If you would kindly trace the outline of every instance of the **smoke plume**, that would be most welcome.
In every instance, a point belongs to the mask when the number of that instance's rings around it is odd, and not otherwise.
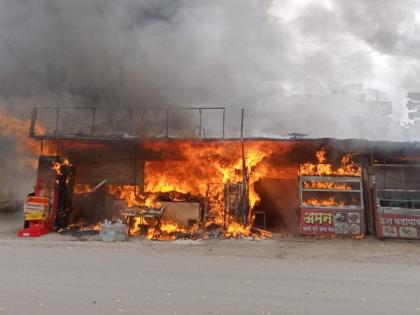
[[[8,50],[4,43],[0,46],[1,59],[0,91],[6,105],[26,108],[37,104],[54,105],[127,106],[228,106],[231,120],[239,117],[237,109],[242,107],[263,108],[252,122],[257,127],[264,111],[281,114],[288,106],[290,94],[328,94],[331,88],[350,83],[365,83],[366,86],[385,90],[394,101],[398,113],[398,105],[404,105],[403,97],[406,91],[418,88],[417,70],[419,66],[416,56],[419,45],[419,1],[336,1],[329,0],[307,1],[292,1],[246,0],[239,5],[237,1],[147,0],[138,1],[54,0],[3,0],[0,5],[0,25],[2,33],[12,44],[21,58],[49,89],[35,80]],[[293,104],[293,117],[317,110],[329,115],[327,106],[310,104],[310,100]],[[398,74],[392,84],[380,81],[400,72],[401,66],[408,71],[404,75]],[[328,136],[349,137],[358,135],[347,134],[341,130],[332,130]],[[315,121],[310,126],[315,136],[323,121]],[[343,115],[338,120],[345,120],[351,112],[345,108],[347,104],[341,104]],[[296,130],[272,130],[282,132]]]
[[[420,63],[417,56],[420,47],[420,1],[366,0],[343,1],[337,0],[248,0],[239,2],[232,0],[197,1],[193,0],[2,0],[0,4],[0,32],[14,49],[15,55],[4,41],[0,41],[0,102],[18,117],[27,118],[32,106],[75,106],[80,105],[99,106],[162,107],[227,106],[227,136],[239,136],[240,108],[246,107],[245,136],[277,136],[292,132],[302,132],[314,137],[361,138],[399,140],[415,140],[415,128],[402,128],[400,121],[406,115],[405,96],[408,91],[419,90]],[[354,93],[341,88],[349,83],[360,83],[364,86]],[[383,110],[382,105],[392,100],[391,110]]]

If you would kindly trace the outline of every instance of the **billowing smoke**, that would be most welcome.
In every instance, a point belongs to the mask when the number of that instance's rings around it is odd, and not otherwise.
[[[91,0],[3,0],[0,5],[0,31],[12,44],[23,61],[49,89],[35,79],[14,57],[3,42],[0,46],[1,58],[0,90],[5,103],[16,107],[22,104],[116,106],[228,106],[231,120],[239,118],[239,108],[261,109],[259,114],[254,112],[250,136],[258,135],[259,117],[266,117],[266,110],[274,114],[272,125],[280,125],[283,111],[292,112],[292,118],[305,114],[322,111],[324,117],[329,115],[327,104],[314,104],[312,100],[290,100],[290,94],[322,95],[330,93],[332,88],[349,83],[363,83],[368,87],[384,90],[393,101],[397,114],[405,103],[404,96],[407,91],[418,88],[418,62],[416,58],[420,39],[419,1],[365,0],[347,1],[320,0],[314,1],[290,1],[248,0],[240,3],[236,1],[150,0],[99,1]],[[318,133],[325,122],[316,120],[304,128],[297,123],[303,121],[297,117],[294,129],[272,129],[272,134],[303,130],[315,136],[360,137],[373,137],[366,131],[365,135],[348,133],[347,128]],[[341,116],[329,118],[340,120],[340,125],[353,123],[346,120],[352,111],[345,108],[353,103],[341,101]]]
[[[238,136],[240,109],[246,107],[245,136],[277,136],[292,132],[302,132],[314,137],[323,137],[414,140],[415,130],[401,127],[399,121],[405,117],[406,92],[420,90],[418,51],[420,47],[420,0],[362,0],[345,1],[337,0],[248,0],[244,1],[226,0],[203,1],[189,0],[1,0],[0,5],[0,32],[12,46],[16,57],[4,41],[0,41],[0,102],[18,116],[28,118],[30,108],[37,105],[64,106],[86,105],[93,106],[171,107],[184,106],[227,106],[227,136]],[[342,87],[349,83],[364,84],[355,92]]]
[[[54,91],[70,96],[75,101],[71,102],[52,93],[45,99],[50,105],[78,103],[99,106],[195,106],[210,104],[242,104],[256,101],[265,91],[264,81],[278,79],[279,72],[273,68],[276,55],[281,51],[281,32],[277,33],[267,14],[270,1],[246,1],[240,5],[233,1],[214,1],[207,3],[174,0],[108,1],[77,0],[73,1],[9,1],[1,1],[2,29],[31,69]],[[2,71],[2,94],[7,99],[44,96],[47,91],[30,77],[3,46],[2,48],[2,64],[6,71]]]

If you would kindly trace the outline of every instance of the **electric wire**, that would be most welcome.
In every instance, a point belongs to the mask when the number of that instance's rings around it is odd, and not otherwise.
[[[6,38],[2,33],[0,33],[0,37],[7,47],[12,54],[27,73],[42,86],[47,90],[52,93],[59,97],[63,98],[73,103],[75,100],[69,96],[54,90],[54,89],[50,88],[42,79],[35,74],[25,62],[19,55],[16,51],[13,46]]]

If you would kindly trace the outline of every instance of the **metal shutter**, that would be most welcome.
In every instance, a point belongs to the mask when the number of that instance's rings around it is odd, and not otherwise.
[[[80,163],[76,163],[75,178],[75,184],[88,184],[95,185],[106,179],[108,184],[114,184],[118,185],[125,184],[136,184],[136,180],[140,177],[141,168],[136,165],[136,160],[122,160],[98,162]]]

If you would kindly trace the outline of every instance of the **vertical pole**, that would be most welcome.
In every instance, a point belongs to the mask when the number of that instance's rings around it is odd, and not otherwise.
[[[56,108],[56,120],[55,129],[54,133],[56,134],[58,133],[58,129],[60,116],[60,108]]]
[[[223,229],[226,230],[227,222],[227,209],[225,205],[224,210],[224,216],[223,220],[224,224],[223,225]]]
[[[96,115],[96,108],[92,108],[91,111],[92,109],[92,119],[91,134],[93,136],[95,131],[95,127]]]
[[[202,133],[202,109],[199,109],[199,136],[201,139]]]
[[[377,221],[377,208],[376,185],[376,180],[377,179],[373,180],[375,175],[375,170],[374,166],[375,162],[373,153],[371,151],[368,164],[368,191],[370,199],[369,202],[369,215],[368,217],[370,222],[368,222],[368,231],[369,233],[378,235],[377,226],[378,228]],[[385,175],[384,178],[385,181]]]
[[[244,109],[242,109],[241,114],[241,151],[243,180],[245,187],[245,204],[243,209],[242,218],[242,223],[246,224],[248,220],[249,204],[249,193],[248,176],[246,167],[246,163],[245,152],[243,135],[244,123]]]
[[[60,140],[57,140],[56,143],[56,158],[57,156],[57,159],[60,154]]]
[[[138,193],[138,188],[137,190],[138,184],[138,156],[137,152],[138,144],[137,142],[133,142],[135,143],[134,152],[134,191],[135,197]]]
[[[35,135],[35,129],[37,117],[37,109],[35,106],[32,111],[31,118],[31,123],[29,133],[30,137],[34,137]]]
[[[138,163],[138,182],[139,192],[140,194],[144,194],[145,186],[145,162],[144,160],[140,160]]]
[[[222,115],[222,138],[225,138],[225,108],[223,108]]]
[[[167,109],[166,112],[166,128],[165,137],[167,138],[169,135],[169,109]]]
[[[209,193],[210,187],[209,183],[207,183],[207,187],[206,191],[205,202],[203,213],[201,219],[201,223],[203,224],[208,217],[209,211]]]
[[[244,121],[244,110],[242,107],[241,114],[241,129],[240,133],[241,141],[243,141],[243,137]]]

